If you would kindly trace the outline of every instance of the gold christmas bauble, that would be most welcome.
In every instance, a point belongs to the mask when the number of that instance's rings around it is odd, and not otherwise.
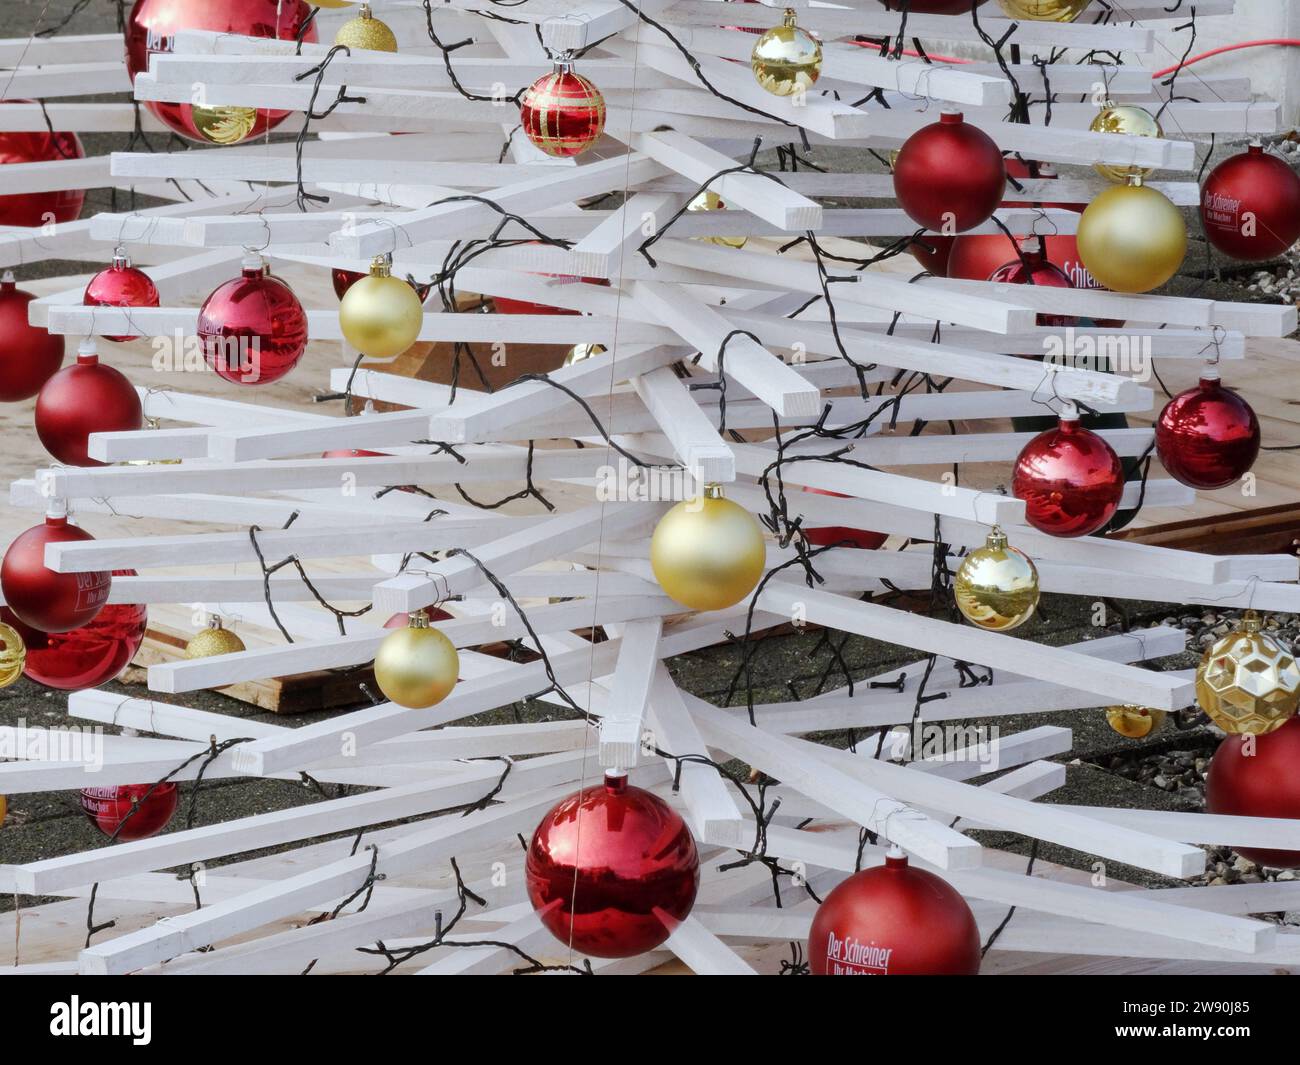
[[[769,93],[780,96],[790,96],[807,90],[813,86],[820,75],[823,60],[821,43],[817,38],[797,25],[794,10],[787,8],[781,25],[769,29],[758,38],[751,53],[751,67],[758,84]]]
[[[1144,108],[1134,105],[1117,105],[1108,101],[1090,124],[1090,131],[1096,133],[1119,134],[1152,138],[1163,138],[1163,130],[1156,118]],[[1093,165],[1097,173],[1117,184],[1124,184],[1132,176],[1144,178],[1150,174],[1153,168],[1136,165],[1097,163]]]
[[[1297,712],[1300,702],[1300,669],[1294,656],[1276,640],[1262,631],[1259,616],[1253,611],[1246,611],[1237,630],[1223,637],[1206,650],[1196,673],[1197,702],[1216,725],[1229,734],[1265,734],[1278,728]]]
[[[716,192],[706,189],[694,197],[687,205],[688,212],[715,212],[726,211],[726,206]],[[747,237],[707,236],[698,239],[721,246],[739,249],[744,247],[747,242]]]
[[[954,592],[956,603],[963,616],[979,627],[994,631],[1009,631],[1027,622],[1036,610],[1040,594],[1038,573],[1032,560],[1020,550],[1010,546],[1004,533],[996,525],[987,538],[985,546],[971,552],[963,561],[954,578]]]
[[[217,106],[209,107],[194,105],[191,109],[191,121],[197,131],[205,140],[218,145],[233,145],[245,140],[252,132],[257,120],[257,109],[239,106]]]
[[[363,5],[360,16],[342,25],[336,33],[334,45],[345,45],[350,48],[394,53],[398,51],[395,35],[387,24],[373,16],[368,5]]]
[[[1166,715],[1165,711],[1133,704],[1123,704],[1107,707],[1105,711],[1108,724],[1117,733],[1130,739],[1141,739],[1158,729],[1164,722]]]
[[[0,826],[2,826],[7,816],[7,800],[4,795],[0,795]]]
[[[405,280],[392,276],[387,257],[379,257],[372,262],[369,275],[356,281],[347,290],[340,303],[339,316],[342,333],[349,344],[369,358],[389,358],[407,350],[417,339],[423,323],[423,307],[418,294]]]
[[[407,708],[422,709],[440,703],[453,689],[459,676],[459,660],[455,645],[439,630],[430,626],[428,616],[423,610],[410,613],[408,627],[393,630],[382,642],[375,658],[374,669],[376,680],[383,694],[392,702]]]
[[[314,5],[318,7],[325,8],[336,9],[350,6],[356,0],[313,0]]]
[[[25,644],[20,634],[10,625],[0,622],[0,675],[0,688],[8,687],[17,681],[21,675],[25,664],[26,652]]]
[[[717,610],[732,606],[748,596],[761,577],[766,565],[766,547],[761,527],[752,514],[734,502],[724,498],[718,485],[707,485],[703,496],[679,502],[660,519],[652,537],[650,552],[653,573],[666,594],[679,603],[694,610]]]
[[[575,345],[567,352],[563,362],[563,366],[571,366],[603,353],[607,350],[603,345],[596,343],[581,343]]]
[[[213,616],[208,627],[198,633],[187,642],[184,654],[186,659],[196,659],[246,651],[246,647],[241,638],[231,630],[225,628],[220,617]]]
[[[1140,179],[1131,178],[1129,184],[1105,189],[1090,203],[1079,220],[1076,237],[1079,259],[1101,286],[1118,292],[1141,293],[1158,288],[1174,276],[1185,258],[1188,241],[1186,225],[1180,211],[1161,193],[1142,184]]]
[[[1000,6],[1007,17],[1032,21],[1074,22],[1088,6],[1091,0],[998,0]]]

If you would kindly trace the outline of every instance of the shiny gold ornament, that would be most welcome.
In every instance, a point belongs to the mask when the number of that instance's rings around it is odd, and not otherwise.
[[[454,689],[459,673],[459,660],[455,646],[440,630],[430,627],[428,615],[421,610],[410,613],[408,627],[393,630],[382,642],[375,658],[374,669],[376,680],[381,690],[390,701],[406,708],[424,709],[440,702]]]
[[[22,674],[26,656],[26,647],[21,635],[10,625],[0,622],[0,689],[14,684]]]
[[[1229,734],[1265,734],[1278,728],[1297,712],[1300,702],[1300,669],[1293,654],[1284,649],[1280,643],[1262,631],[1259,615],[1248,609],[1237,630],[1223,637],[1206,650],[1197,671],[1196,690],[1198,703],[1216,725]]]
[[[416,341],[423,323],[423,307],[418,294],[407,281],[392,276],[389,256],[379,256],[373,260],[368,276],[358,280],[349,287],[341,300],[339,314],[341,329],[346,340],[357,350],[370,358],[389,358],[406,350]]]
[[[677,602],[696,610],[719,610],[738,603],[753,591],[766,566],[766,547],[761,527],[750,511],[723,497],[720,485],[709,484],[701,497],[680,501],[660,519],[652,537],[650,552],[653,571],[664,592]]]
[[[257,120],[257,109],[240,106],[215,106],[211,107],[191,105],[191,121],[198,133],[209,142],[223,146],[236,144],[246,139],[252,132]]]
[[[807,90],[813,86],[820,75],[823,59],[821,43],[817,38],[797,25],[794,9],[787,8],[781,25],[769,29],[758,38],[751,55],[751,67],[758,84],[769,93],[780,96],[790,96]]]
[[[181,464],[181,459],[173,458],[169,459],[150,459],[122,460],[118,465],[133,466],[147,466]],[[157,430],[161,428],[161,423],[159,418],[151,416],[146,416],[146,429]]]
[[[726,206],[718,195],[711,190],[704,190],[693,198],[687,205],[688,212],[717,212],[726,210]],[[738,249],[743,248],[747,242],[747,237],[710,236],[697,238],[716,245]]]
[[[318,7],[324,8],[337,9],[349,6],[356,0],[312,0],[313,4]]]
[[[1091,132],[1157,138],[1163,138],[1163,130],[1156,118],[1148,111],[1136,105],[1117,105],[1108,101],[1089,126]],[[1130,177],[1146,178],[1154,168],[1135,165],[1096,163],[1094,168],[1100,175],[1117,184],[1125,184]]]
[[[1185,258],[1188,240],[1186,226],[1181,212],[1161,193],[1142,184],[1141,178],[1129,178],[1129,184],[1106,189],[1090,203],[1079,220],[1076,241],[1080,260],[1100,285],[1114,291],[1134,293],[1148,292],[1162,285],[1174,276]]]
[[[398,51],[397,43],[394,33],[386,23],[374,17],[368,4],[363,4],[359,16],[342,25],[336,33],[334,45],[344,45],[350,48],[394,53]]]
[[[241,638],[231,630],[225,628],[220,617],[213,615],[207,628],[198,633],[187,642],[184,654],[186,659],[196,659],[246,651],[246,647]]]
[[[1091,0],[998,0],[1000,6],[1007,17],[1032,21],[1074,22],[1088,6]]]
[[[971,552],[963,561],[954,578],[954,593],[957,606],[964,617],[979,627],[994,631],[1009,631],[1027,622],[1036,610],[1040,593],[1038,573],[1032,560],[1021,551],[1009,545],[1007,536],[995,525],[987,537],[985,546]]]
[[[607,350],[603,345],[596,343],[581,343],[573,346],[566,355],[563,362],[563,366],[571,366],[603,353]]]
[[[1130,739],[1141,739],[1158,729],[1163,723],[1166,717],[1166,711],[1132,704],[1122,704],[1108,707],[1105,711],[1108,724],[1117,733]]]

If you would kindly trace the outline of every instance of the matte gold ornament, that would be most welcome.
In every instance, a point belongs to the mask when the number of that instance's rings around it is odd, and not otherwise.
[[[459,673],[459,660],[455,646],[440,630],[430,627],[427,612],[418,610],[410,613],[408,627],[393,630],[382,642],[375,658],[374,669],[376,680],[383,694],[392,702],[407,708],[424,709],[440,702],[454,689]]]
[[[26,647],[21,635],[10,625],[0,622],[0,688],[8,687],[17,681],[22,674],[26,657]]]
[[[358,280],[349,287],[341,300],[339,312],[341,330],[348,343],[370,358],[389,358],[407,350],[417,339],[423,323],[423,307],[418,294],[406,280],[391,276],[391,258],[386,255],[374,258],[368,275]]]
[[[1123,704],[1107,707],[1105,711],[1108,724],[1116,733],[1131,739],[1142,739],[1161,727],[1166,717],[1166,711],[1133,704]]]
[[[677,602],[694,610],[718,610],[734,605],[750,594],[762,575],[766,564],[766,546],[761,526],[750,512],[723,496],[719,484],[707,484],[702,497],[680,501],[660,519],[652,537],[650,552],[653,571],[664,592]]]
[[[186,659],[196,659],[246,651],[246,647],[241,638],[232,631],[224,627],[222,620],[219,616],[213,615],[207,628],[198,633],[187,643],[184,654]]]
[[[396,38],[390,27],[381,20],[374,17],[368,4],[363,4],[359,16],[342,25],[338,30],[334,41],[335,45],[345,45],[351,48],[394,53],[398,51]]]
[[[717,193],[710,190],[704,190],[693,198],[687,205],[687,211],[692,213],[701,212],[720,212],[726,210],[726,206]],[[709,236],[697,238],[716,245],[738,249],[743,248],[747,242],[747,237]]]
[[[1032,21],[1074,22],[1088,6],[1091,0],[998,0],[1000,6],[1007,17]]]
[[[780,96],[790,96],[807,90],[813,86],[820,76],[823,58],[821,43],[817,38],[797,25],[794,9],[787,8],[781,25],[771,28],[761,35],[755,44],[751,56],[751,67],[758,84],[769,93]]]
[[[1188,241],[1186,225],[1181,212],[1161,193],[1144,185],[1139,177],[1129,178],[1129,184],[1106,189],[1090,203],[1079,220],[1076,238],[1079,259],[1101,286],[1118,292],[1141,293],[1158,288],[1174,276],[1185,258]]]
[[[1010,631],[1028,621],[1035,612],[1040,597],[1039,576],[1031,559],[1021,551],[1009,545],[1007,537],[996,525],[987,537],[985,546],[971,552],[963,561],[954,578],[954,592],[956,603],[962,615],[978,627],[994,631]]]
[[[173,458],[169,459],[148,459],[122,460],[118,465],[131,466],[147,466],[181,464],[181,459]],[[146,416],[146,429],[157,430],[161,428],[161,422],[159,418],[151,416]]]
[[[257,109],[239,106],[207,106],[192,105],[190,110],[192,123],[197,131],[205,140],[218,145],[233,145],[245,140],[252,132],[257,120]]]
[[[1117,105],[1112,102],[1107,102],[1089,126],[1091,132],[1158,138],[1164,137],[1162,128],[1154,116],[1144,108],[1134,105]],[[1133,175],[1145,179],[1154,168],[1137,165],[1123,165],[1096,163],[1094,168],[1100,175],[1117,184],[1125,184]]]
[[[1237,630],[1223,637],[1206,650],[1197,671],[1196,690],[1198,703],[1216,725],[1229,734],[1265,734],[1277,729],[1296,713],[1300,703],[1300,669],[1294,656],[1275,639],[1261,631],[1261,620],[1256,612],[1247,610]]]
[[[603,345],[596,343],[581,343],[573,346],[567,353],[563,361],[563,366],[571,366],[603,353],[607,350]]]

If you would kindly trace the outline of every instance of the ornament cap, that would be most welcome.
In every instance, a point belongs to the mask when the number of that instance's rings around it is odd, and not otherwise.
[[[1221,387],[1221,375],[1216,365],[1210,364],[1202,369],[1199,379],[1199,383],[1202,390],[1207,392],[1218,391]]]
[[[891,843],[890,849],[887,853],[885,860],[885,867],[891,869],[906,869],[909,865],[909,861],[905,852],[895,843]]]
[[[408,627],[415,629],[428,629],[430,626],[430,620],[427,612],[422,608],[410,612],[408,616]]]
[[[1080,417],[1078,408],[1073,401],[1065,401],[1059,415],[1059,419],[1061,428],[1070,428],[1077,427]]]
[[[255,275],[262,276],[266,265],[264,260],[260,254],[256,252],[248,252],[241,261],[241,270],[245,276]]]
[[[1254,610],[1248,610],[1243,615],[1241,619],[1240,626],[1241,631],[1248,633],[1258,633],[1262,627],[1262,617]]]
[[[6,269],[0,277],[0,286],[5,290],[11,290],[16,287],[16,280],[14,272],[10,269]]]
[[[608,794],[617,795],[625,793],[628,786],[628,777],[626,769],[616,768],[606,769],[604,780],[605,789]]]
[[[1004,531],[998,525],[994,525],[986,537],[986,547],[995,550],[1003,550],[1007,548],[1009,541]]]
[[[45,520],[46,525],[57,526],[67,525],[68,507],[66,497],[56,497],[49,499],[46,507]]]
[[[373,258],[369,268],[369,276],[374,277],[387,277],[391,276],[392,266],[392,258],[390,253],[384,253]]]
[[[78,347],[78,359],[81,361],[82,356],[95,356],[95,361],[97,361],[97,343],[93,337],[86,337],[81,340]]]
[[[1145,187],[1144,183],[1144,179],[1142,175],[1137,173],[1130,173],[1127,177],[1126,183],[1128,187],[1136,188]]]
[[[125,249],[119,247],[114,250],[112,261],[112,269],[126,269],[132,267],[132,261]]]
[[[702,497],[706,499],[721,499],[726,498],[721,483],[711,482],[704,485],[702,491]]]
[[[956,109],[944,109],[939,116],[939,122],[945,124],[962,124],[964,121],[964,113]]]
[[[796,11],[790,7],[785,7],[783,14],[783,25],[790,28],[795,28],[797,24]]]

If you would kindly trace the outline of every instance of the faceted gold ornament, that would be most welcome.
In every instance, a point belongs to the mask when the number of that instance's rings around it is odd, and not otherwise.
[[[240,106],[215,106],[211,107],[192,105],[191,110],[191,120],[198,133],[209,142],[224,146],[236,144],[246,139],[251,133],[257,121],[257,109]]]
[[[0,675],[0,689],[14,684],[22,674],[25,662],[26,652],[25,644],[20,634],[10,625],[0,622]]]
[[[424,709],[440,702],[454,689],[459,673],[459,660],[455,645],[439,630],[430,626],[427,612],[418,610],[410,613],[407,627],[393,630],[382,642],[375,658],[374,669],[376,680],[383,694],[392,702],[407,708]]]
[[[794,9],[787,8],[781,25],[769,29],[758,38],[751,55],[751,67],[758,84],[769,93],[780,96],[790,96],[807,90],[813,86],[820,75],[823,60],[821,43],[817,38],[797,25]]]
[[[718,484],[706,485],[703,496],[679,502],[660,519],[652,537],[650,552],[653,573],[666,594],[679,603],[694,610],[718,610],[734,605],[750,594],[762,575],[766,564],[766,546],[761,526],[750,512],[724,497]]]
[[[358,351],[371,358],[388,358],[406,351],[417,339],[423,323],[423,308],[419,295],[406,280],[392,276],[390,256],[384,255],[373,259],[368,277],[360,278],[348,288],[340,304],[339,313],[340,327],[345,339]]]
[[[207,628],[203,630],[190,639],[185,648],[185,659],[196,659],[246,651],[246,647],[241,638],[231,630],[225,628],[220,617],[213,615]]]
[[[1122,704],[1108,707],[1105,711],[1109,726],[1120,735],[1133,739],[1141,739],[1158,729],[1163,723],[1166,717],[1166,711],[1133,704]]]
[[[564,359],[563,366],[571,366],[603,353],[607,350],[603,345],[596,343],[581,343],[575,345],[569,350]]]
[[[1088,6],[1091,0],[999,0],[999,5],[1008,17],[1033,21],[1074,22]]]
[[[726,210],[726,206],[718,195],[711,190],[706,189],[694,197],[687,205],[688,212],[718,212]],[[707,236],[698,239],[721,246],[739,249],[744,247],[747,242],[747,237]]]
[[[1297,712],[1300,702],[1300,669],[1293,654],[1284,649],[1278,641],[1261,631],[1261,619],[1254,611],[1246,611],[1237,630],[1223,637],[1207,649],[1197,670],[1196,687],[1198,704],[1221,729],[1231,734],[1265,734],[1278,728]]]
[[[994,631],[1009,631],[1027,622],[1036,610],[1040,593],[1038,573],[1032,560],[1021,551],[1009,545],[1007,536],[995,525],[987,537],[985,546],[971,552],[963,561],[954,578],[954,593],[957,606],[964,617],[979,627]]]
[[[381,20],[374,17],[368,4],[363,4],[359,17],[353,19],[341,26],[336,33],[334,45],[344,45],[350,48],[394,53],[398,51],[396,38],[390,27]]]
[[[1108,101],[1089,126],[1091,132],[1157,138],[1164,137],[1162,128],[1154,116],[1144,108],[1134,105],[1118,105]],[[1093,167],[1100,175],[1117,184],[1124,184],[1131,176],[1146,178],[1154,169],[1137,165],[1124,165],[1097,163]]]

